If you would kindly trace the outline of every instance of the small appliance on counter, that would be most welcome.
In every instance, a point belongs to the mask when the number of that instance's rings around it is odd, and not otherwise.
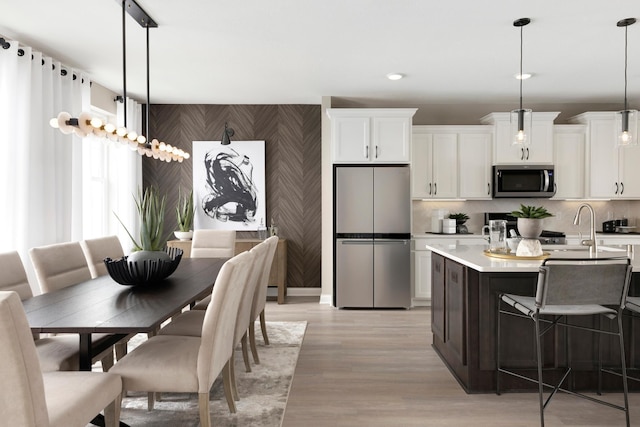
[[[625,218],[621,219],[609,220],[602,223],[602,233],[629,233],[634,232],[635,226],[629,226],[628,219]]]

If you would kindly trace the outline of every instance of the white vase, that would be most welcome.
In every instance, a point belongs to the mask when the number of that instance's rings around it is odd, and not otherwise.
[[[179,239],[181,241],[187,241],[192,239],[193,235],[193,231],[186,231],[188,232],[180,231],[174,231],[174,233],[175,237]]]
[[[518,231],[521,236],[526,239],[534,239],[538,238],[541,234],[543,229],[543,219],[535,218],[517,218],[517,225]]]

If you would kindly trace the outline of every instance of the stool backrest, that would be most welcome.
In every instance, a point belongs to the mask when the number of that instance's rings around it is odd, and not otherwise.
[[[547,305],[584,305],[588,304],[607,305],[614,305],[618,308],[624,307],[631,278],[631,266],[628,258],[602,258],[600,259],[547,259],[540,268],[538,278],[536,297],[536,305],[542,309]]]

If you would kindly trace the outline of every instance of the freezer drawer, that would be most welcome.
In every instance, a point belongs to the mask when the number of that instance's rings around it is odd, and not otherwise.
[[[376,240],[374,244],[374,307],[383,308],[410,307],[411,303],[411,278],[410,255],[410,240]]]
[[[365,308],[386,308],[409,307],[411,303],[410,274],[410,240],[376,239],[336,239],[336,307]]]
[[[336,239],[336,307],[352,307],[356,308],[361,307],[373,307],[373,239]]]

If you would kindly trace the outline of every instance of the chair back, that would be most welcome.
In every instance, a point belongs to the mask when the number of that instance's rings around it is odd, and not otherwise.
[[[234,339],[234,344],[237,345],[245,334],[249,326],[254,319],[251,318],[251,312],[255,293],[257,287],[260,283],[263,271],[263,265],[269,248],[267,243],[262,242],[252,248],[249,252],[255,256],[250,266],[250,271],[247,277],[246,283],[243,290],[236,323]]]
[[[536,306],[543,308],[547,305],[585,305],[589,304],[606,305],[614,305],[620,308],[624,306],[631,278],[631,267],[629,258],[591,259],[547,259],[540,268],[538,278],[536,297]]]
[[[91,274],[86,259],[79,242],[68,242],[40,247],[30,249],[29,254],[34,267],[41,290],[44,293],[56,290],[91,279]]]
[[[81,247],[85,256],[92,278],[95,278],[109,274],[103,260],[108,257],[114,259],[122,258],[125,255],[119,239],[116,235],[104,237],[84,240],[80,242]]]
[[[0,253],[0,291],[13,291],[17,292],[21,300],[33,297],[32,289],[29,284],[26,272],[20,256],[17,251],[12,251],[13,252]]]
[[[2,380],[3,395],[0,399],[0,414],[2,414],[1,425],[14,426],[37,427],[49,426],[49,421],[42,374],[35,346],[24,310],[20,298],[16,292],[10,291],[0,291],[0,376]]]
[[[244,252],[227,261],[222,267],[217,277],[213,288],[211,301],[206,308],[201,335],[201,342],[198,355],[197,368],[199,387],[198,393],[208,393],[211,386],[233,354],[235,326],[243,288],[243,283],[246,283],[250,265],[253,261],[254,255],[249,252]]]
[[[252,304],[251,315],[251,321],[255,320],[265,308],[268,287],[270,274],[274,256],[276,251],[279,238],[276,236],[272,236],[264,241],[268,248],[263,265],[261,277],[255,291]]]
[[[236,232],[233,230],[195,230],[193,235],[191,253],[191,258],[229,258],[234,256],[235,248]]]

